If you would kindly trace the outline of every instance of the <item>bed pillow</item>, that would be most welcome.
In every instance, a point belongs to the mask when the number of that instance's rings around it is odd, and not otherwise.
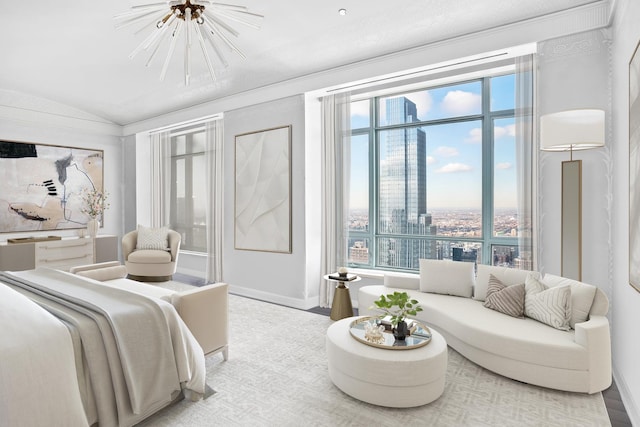
[[[167,236],[170,228],[166,227],[154,228],[138,225],[138,230],[136,246],[136,250],[170,250],[169,248]]]
[[[524,317],[525,289],[525,284],[523,283],[508,286],[504,284],[492,274],[490,274],[486,298],[483,304],[485,307],[513,317],[520,318]]]
[[[474,270],[474,263],[442,260],[424,259],[420,259],[420,291],[425,292],[450,295],[465,297],[471,297],[475,279]]]
[[[595,296],[597,290],[595,286],[584,283],[574,280],[549,274],[545,274],[544,281],[550,287],[569,285],[571,290],[571,315],[570,324],[571,328],[575,328],[575,324],[587,321],[588,320]]]
[[[546,285],[530,275],[525,282],[525,305],[524,312],[525,316],[541,322],[560,330],[570,330],[571,306],[571,290],[569,285],[548,288]]]

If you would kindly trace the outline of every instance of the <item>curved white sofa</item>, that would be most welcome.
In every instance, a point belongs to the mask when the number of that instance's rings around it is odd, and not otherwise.
[[[442,334],[450,346],[470,360],[487,369],[504,376],[530,384],[566,391],[592,393],[601,391],[611,386],[611,351],[609,323],[606,317],[609,304],[606,295],[594,286],[547,274],[542,281],[550,286],[571,286],[572,320],[578,320],[569,331],[557,329],[527,317],[517,318],[486,308],[483,302],[491,273],[505,285],[523,284],[530,273],[539,280],[539,273],[482,265],[477,265],[477,275],[473,273],[473,263],[429,260],[428,272],[421,267],[421,274],[391,273],[384,275],[384,285],[366,286],[359,289],[358,296],[359,315],[379,315],[372,307],[380,295],[404,291],[420,302],[423,309],[416,317]]]

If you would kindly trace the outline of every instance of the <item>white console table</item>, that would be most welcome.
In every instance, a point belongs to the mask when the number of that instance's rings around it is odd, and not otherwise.
[[[79,238],[81,237],[63,238],[59,240],[53,240],[36,242],[14,243],[0,243],[0,271],[16,271],[33,269],[37,267],[49,267],[63,270],[67,270],[74,266],[118,260],[118,237],[111,235],[98,235],[94,242],[90,237]]]

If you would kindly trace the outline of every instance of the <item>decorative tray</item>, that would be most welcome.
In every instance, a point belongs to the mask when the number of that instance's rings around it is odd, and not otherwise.
[[[370,339],[366,334],[366,329],[367,323],[371,326],[379,326],[376,317],[364,317],[354,320],[350,325],[350,334],[357,340],[367,345],[379,348],[394,350],[408,350],[422,347],[428,344],[431,340],[431,332],[428,327],[418,322],[414,332],[406,337],[404,341],[396,339],[391,331],[384,331],[381,338],[377,340]]]

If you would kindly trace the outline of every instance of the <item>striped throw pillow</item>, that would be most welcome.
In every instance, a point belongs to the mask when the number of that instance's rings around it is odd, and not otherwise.
[[[560,330],[570,330],[571,308],[571,291],[569,285],[553,287],[550,288],[533,277],[528,276],[525,282],[525,316],[541,322]]]
[[[483,305],[488,308],[513,317],[522,318],[524,315],[525,287],[524,283],[507,286],[490,273],[487,290],[487,295]]]

